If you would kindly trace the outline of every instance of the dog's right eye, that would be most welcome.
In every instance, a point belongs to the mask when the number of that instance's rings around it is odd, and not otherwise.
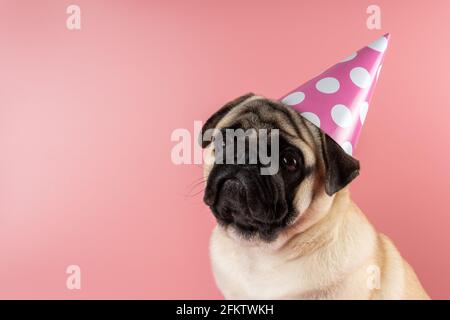
[[[299,162],[295,153],[288,151],[282,154],[281,160],[283,167],[289,171],[293,171],[297,170],[299,163]]]

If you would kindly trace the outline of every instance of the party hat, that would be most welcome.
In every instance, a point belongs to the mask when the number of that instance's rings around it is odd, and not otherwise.
[[[386,34],[360,50],[351,54],[345,59],[330,68],[321,74],[292,91],[281,99],[283,103],[290,106],[299,112],[304,117],[320,128],[338,143],[348,154],[352,155],[358,141],[359,136],[366,117],[370,102],[382,65],[384,53],[388,47],[389,34]]]

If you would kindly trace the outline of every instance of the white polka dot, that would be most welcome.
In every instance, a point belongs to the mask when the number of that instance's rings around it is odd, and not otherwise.
[[[383,36],[382,36],[367,46],[370,48],[376,51],[380,52],[384,52],[387,47],[388,43],[388,40]]]
[[[371,78],[370,74],[365,68],[359,67],[354,67],[350,72],[350,77],[353,83],[357,86],[361,88],[365,88],[369,87],[371,82]]]
[[[315,114],[311,112],[305,112],[301,113],[301,117],[302,116],[311,122],[316,126],[320,128],[320,118]]]
[[[352,155],[353,151],[353,147],[351,143],[352,142],[347,141],[343,143],[342,142],[341,146],[347,154]]]
[[[338,91],[340,87],[339,81],[335,78],[331,77],[327,77],[320,80],[316,83],[316,89],[321,92],[323,93],[330,94],[334,93]]]
[[[368,102],[366,101],[364,101],[360,103],[359,108],[359,112],[361,124],[364,124],[365,120],[368,110]]]
[[[357,55],[357,54],[358,53],[354,52],[353,53],[346,57],[345,59],[341,60],[341,63],[353,60]]]
[[[332,108],[331,113],[332,118],[335,123],[339,126],[343,128],[347,127],[351,124],[352,120],[352,116],[351,112],[345,105],[341,104],[337,104]]]
[[[293,92],[284,98],[282,101],[284,104],[292,106],[292,105],[296,105],[302,102],[305,98],[305,94],[302,92]]]

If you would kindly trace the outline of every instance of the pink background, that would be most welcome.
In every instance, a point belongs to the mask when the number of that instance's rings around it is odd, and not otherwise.
[[[450,168],[450,1],[375,1],[382,8],[382,30],[367,30],[366,9],[373,1],[163,1],[11,1],[0,1],[0,298],[222,298],[212,279],[207,252],[209,234],[214,224],[212,216],[202,202],[201,187],[191,187],[201,176],[201,166],[172,164],[170,135],[175,128],[193,128],[193,120],[203,120],[225,102],[249,90],[276,98],[388,31],[392,36],[390,45],[356,154],[362,165],[361,175],[352,185],[354,199],[378,229],[389,235],[416,270],[424,285],[433,298],[450,298]],[[82,12],[82,31],[70,31],[65,28],[66,7],[73,3],[80,5]],[[78,264],[82,271],[82,290],[66,289],[66,266]]]

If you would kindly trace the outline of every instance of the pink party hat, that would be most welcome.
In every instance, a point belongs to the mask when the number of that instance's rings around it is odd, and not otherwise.
[[[351,54],[348,57],[289,93],[281,99],[283,103],[292,107],[308,120],[320,128],[338,143],[351,156],[355,148],[364,122],[366,117],[370,102],[382,65],[383,57],[388,45],[389,34],[386,34],[360,50]]]

